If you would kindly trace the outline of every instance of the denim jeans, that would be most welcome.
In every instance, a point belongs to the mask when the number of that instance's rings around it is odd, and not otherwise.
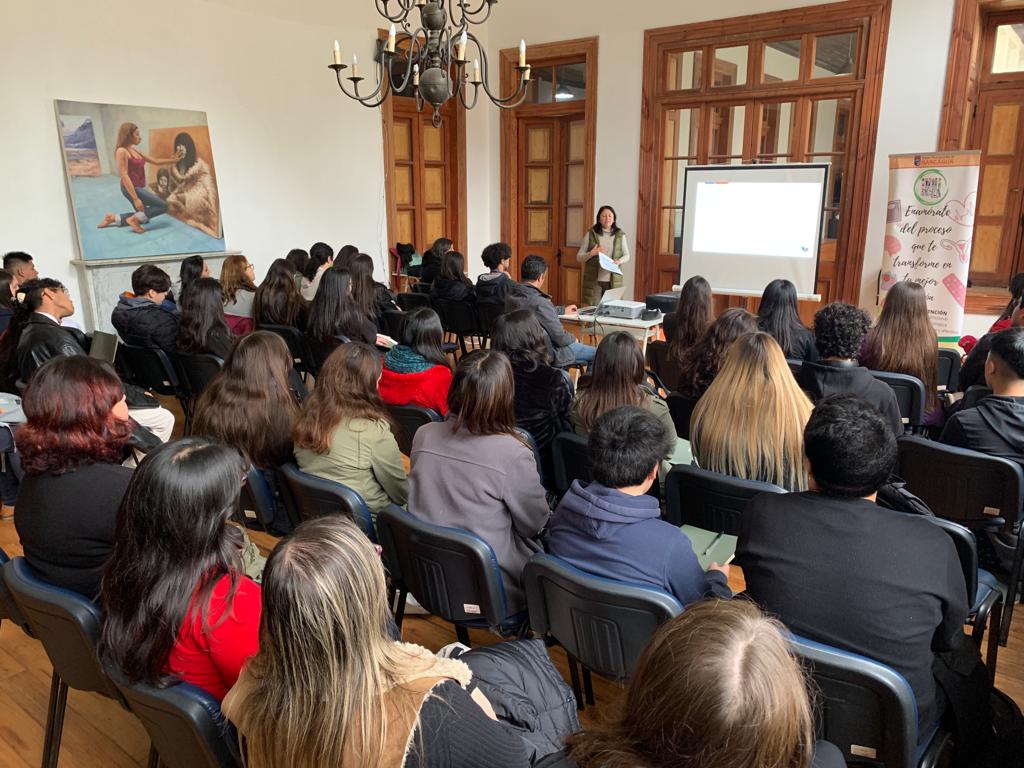
[[[145,224],[152,218],[166,213],[168,209],[166,202],[155,193],[147,187],[135,187],[135,194],[143,204],[145,210],[141,212],[133,210],[120,216],[120,226],[125,226],[127,218],[134,215],[141,224]],[[122,184],[120,188],[122,193],[130,202],[134,203],[133,197]]]
[[[574,354],[575,362],[589,364],[593,362],[596,354],[596,348],[592,346],[581,344],[583,343],[577,341],[568,346]]]

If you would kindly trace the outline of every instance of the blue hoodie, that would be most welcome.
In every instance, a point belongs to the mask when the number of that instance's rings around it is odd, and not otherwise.
[[[730,598],[732,594],[724,574],[718,571],[703,572],[689,540],[682,530],[660,519],[659,501],[650,495],[632,496],[593,482],[586,486],[575,480],[550,519],[549,551],[584,571],[615,580],[653,586],[674,595],[684,606],[707,597]]]

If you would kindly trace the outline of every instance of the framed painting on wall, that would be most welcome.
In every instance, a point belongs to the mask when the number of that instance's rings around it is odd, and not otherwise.
[[[205,113],[198,111],[56,100],[55,105],[69,199],[77,233],[80,256],[85,261],[123,259],[191,253],[224,252],[225,244],[213,152]]]

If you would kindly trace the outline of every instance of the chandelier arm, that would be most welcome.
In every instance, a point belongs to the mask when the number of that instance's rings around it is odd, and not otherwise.
[[[397,54],[392,54],[389,63],[389,72],[388,72],[391,90],[400,93],[404,92],[411,80],[413,71],[413,66],[419,55],[419,43],[414,37],[411,41],[405,68],[405,73],[401,82],[401,86],[396,89],[392,78],[393,73],[394,59]]]
[[[462,21],[461,27],[467,24],[479,25],[487,21],[490,15],[494,3],[487,0],[481,0],[480,5],[474,9],[467,8],[467,3],[463,0],[459,0],[454,4],[459,8]],[[454,13],[452,13],[452,20],[454,24]]]
[[[520,72],[520,80],[517,89],[510,95],[506,97],[497,96],[491,92],[488,81],[490,71],[486,52],[474,36],[473,41],[476,45],[481,61],[481,85],[490,101],[497,106],[507,105],[511,108],[519,105],[525,100],[528,81],[525,80],[522,72]]]
[[[347,79],[351,80],[351,78],[343,78],[341,74],[341,70],[336,70],[337,81],[339,87],[346,96],[361,103],[365,106],[378,106],[380,102],[376,104],[371,104],[372,100],[376,98],[380,92],[382,83],[379,83],[378,86],[372,94],[360,95],[358,91],[358,81],[363,80],[359,77],[353,85],[354,90],[350,92],[345,86],[343,81]]]
[[[404,23],[409,15],[413,7],[410,1],[407,5],[407,0],[398,0],[399,9],[394,16],[388,11],[388,7],[390,0],[375,0],[376,7],[378,14],[385,18],[392,23]]]

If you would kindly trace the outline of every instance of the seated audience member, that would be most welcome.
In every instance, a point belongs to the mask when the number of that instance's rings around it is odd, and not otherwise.
[[[431,284],[430,295],[432,299],[437,299],[456,302],[475,302],[476,298],[473,285],[465,275],[465,258],[460,252],[452,250],[445,254],[439,275]]]
[[[479,275],[475,289],[477,304],[493,304],[504,307],[506,295],[514,282],[509,273],[510,262],[512,256],[510,247],[504,243],[493,243],[484,248],[481,259],[490,272]]]
[[[549,551],[584,571],[619,581],[650,585],[673,595],[685,606],[710,596],[731,597],[732,593],[727,584],[729,566],[713,564],[707,574],[702,570],[688,537],[677,527],[662,520],[658,499],[646,493],[657,480],[662,459],[674,449],[673,441],[660,420],[648,411],[633,405],[608,410],[596,420],[587,440],[593,479],[588,485],[575,480],[552,515],[549,536]]]
[[[160,268],[150,264],[143,264],[132,273],[132,295],[122,294],[111,316],[111,321],[119,336],[125,343],[138,346],[158,347],[169,355],[175,351],[179,320],[174,303],[163,304],[171,288],[170,277]]]
[[[180,306],[183,302],[185,294],[194,282],[200,278],[211,278],[209,266],[199,254],[186,257],[182,262],[179,269],[179,281],[173,288],[173,296],[176,304]]]
[[[541,455],[544,478],[549,481],[553,478],[551,445],[556,434],[572,429],[569,413],[573,397],[572,386],[564,371],[554,368],[550,364],[551,355],[544,332],[533,312],[523,309],[504,314],[497,319],[492,338],[492,349],[505,354],[511,363],[514,377],[514,404],[516,425],[531,435]]]
[[[1010,279],[1008,283],[1008,287],[1011,297],[1002,313],[996,321],[990,328],[990,332],[997,332],[1012,327],[1012,316],[1018,307],[1024,294],[1024,272],[1014,274]]]
[[[556,307],[552,304],[550,296],[541,290],[546,278],[548,266],[541,256],[529,255],[523,262],[520,269],[522,281],[510,287],[506,297],[506,310],[529,309],[535,313],[546,333],[554,351],[554,364],[560,368],[575,363],[589,363],[594,360],[595,348],[581,343],[570,333],[563,328],[558,316],[567,313],[574,313],[578,308],[574,305]]]
[[[212,278],[199,278],[191,283],[181,300],[181,310],[177,341],[177,351],[192,354],[210,354],[225,360],[231,350],[235,338],[226,323],[223,308],[223,294],[220,283]]]
[[[570,411],[570,418],[576,434],[587,435],[599,417],[612,409],[627,405],[644,408],[654,414],[663,425],[671,445],[675,445],[677,434],[666,402],[643,386],[645,367],[639,343],[627,332],[620,331],[606,335],[601,341],[593,363],[587,374],[578,381],[578,389]],[[672,455],[671,449],[663,458]]]
[[[254,320],[257,326],[266,325],[280,325],[294,327],[300,330],[305,330],[308,311],[308,304],[302,296],[296,282],[297,273],[293,264],[285,259],[276,259],[271,265],[263,281],[255,292],[253,310]]]
[[[253,329],[253,306],[257,287],[254,282],[255,278],[255,269],[245,256],[236,254],[227,257],[223,262],[220,279],[224,297],[224,312],[227,323],[235,335],[243,335]]]
[[[806,491],[807,481],[803,458],[803,432],[812,410],[811,402],[797,384],[775,339],[765,331],[742,336],[729,348],[719,373],[694,408],[690,426],[690,440],[694,460],[704,469],[743,479],[769,482],[791,491]]]
[[[331,267],[338,270],[350,271],[351,264],[354,258],[359,255],[359,250],[355,245],[348,244],[341,247],[336,254]],[[370,273],[372,276],[372,267]]]
[[[794,284],[788,280],[776,279],[769,283],[764,290],[758,311],[758,319],[759,329],[768,333],[774,338],[783,352],[786,359],[799,360],[818,360],[818,355],[815,345],[813,332],[804,325],[799,318],[797,300],[797,292]]]
[[[320,286],[310,307],[307,323],[307,335],[327,348],[331,348],[339,343],[337,336],[343,336],[352,341],[362,341],[372,346],[376,343],[377,327],[371,316],[363,311],[355,302],[351,290],[351,274],[344,271],[331,269],[324,272],[320,281]]]
[[[442,237],[435,240],[431,247],[423,256],[419,282],[426,284],[432,284],[441,273],[444,256],[453,249],[453,243],[450,239]]]
[[[745,600],[699,602],[660,627],[642,652],[620,705],[603,726],[568,737],[570,757],[579,768],[711,768],[718,765],[739,768],[846,768],[841,752],[831,743],[814,741],[814,715],[802,666],[789,652],[785,629]]]
[[[711,287],[705,278],[698,275],[687,279],[682,285],[672,323],[665,323],[666,338],[670,346],[670,355],[677,361],[681,361],[686,351],[697,342],[714,321],[713,301]]]
[[[370,317],[380,331],[384,331],[384,312],[390,310],[399,310],[394,295],[385,285],[374,280],[374,263],[370,256],[356,252],[348,260],[348,267],[351,277],[351,289],[352,299],[362,313]],[[339,251],[339,258],[335,262],[335,269],[342,269]]]
[[[477,686],[470,689],[471,670],[463,661],[440,657],[417,645],[393,641],[388,632],[386,573],[371,542],[349,521],[337,515],[307,521],[275,548],[267,562],[262,588],[264,605],[259,649],[223,702],[223,713],[235,724],[245,745],[246,764],[252,768],[287,766],[426,766],[522,768],[528,765],[523,739],[496,719],[492,708]]]
[[[296,271],[296,287],[301,289],[301,283],[304,271],[309,261],[309,253],[305,250],[296,248],[289,251],[285,258],[288,262],[292,264]]]
[[[61,325],[61,320],[74,314],[74,304],[65,287],[58,281],[46,277],[22,284],[18,292],[24,297],[10,333],[16,339],[16,354],[18,377],[22,383],[28,383],[38,367],[54,357],[86,356],[84,335],[76,329]],[[130,415],[135,422],[146,428],[164,442],[170,439],[174,425],[174,416],[140,388],[126,384],[125,389]]]
[[[196,685],[220,700],[235,683],[245,662],[258,651],[261,604],[260,586],[243,575],[240,555],[243,540],[238,528],[228,523],[237,508],[245,463],[236,449],[191,436],[160,447],[143,460],[130,481],[117,518],[113,550],[102,578],[101,599],[103,614],[100,642],[100,658],[120,669],[129,681],[158,685],[176,679]]]
[[[734,307],[722,312],[695,343],[686,350],[680,362],[681,374],[677,389],[681,393],[692,398],[700,398],[715,378],[729,348],[741,335],[757,331],[757,318],[745,309]]]
[[[442,349],[443,331],[439,318],[432,309],[421,307],[406,314],[400,343],[385,353],[381,376],[378,387],[383,402],[393,405],[413,405],[432,409],[444,417],[448,412],[448,399],[452,373],[446,356]]]
[[[976,406],[959,411],[948,420],[941,434],[940,442],[1015,461],[1024,467],[1024,328],[1013,327],[993,334],[985,367],[985,381],[992,390],[992,394],[981,399]]]
[[[332,267],[334,259],[333,249],[327,244],[322,242],[316,242],[309,250],[309,258],[303,271],[300,286],[302,297],[308,301],[312,302],[317,292],[324,273]]]
[[[966,638],[962,629],[969,607],[962,569],[952,539],[925,517],[886,510],[875,503],[877,490],[887,482],[896,462],[896,441],[887,422],[872,405],[856,397],[839,395],[825,399],[814,409],[804,435],[810,492],[762,495],[753,498],[743,514],[736,561],[743,568],[748,596],[798,634],[866,656],[895,669],[909,682],[917,702],[919,736],[926,738],[943,710],[932,673],[933,654],[954,649]]]
[[[814,322],[815,341],[820,359],[813,362],[804,360],[797,377],[799,384],[815,403],[835,394],[853,395],[870,403],[885,419],[894,435],[899,436],[905,433],[896,396],[889,386],[873,377],[868,369],[858,364],[857,356],[871,323],[869,316],[860,308],[841,302],[835,302],[816,312]]]
[[[340,345],[331,353],[319,373],[314,390],[304,403],[293,430],[296,462],[303,472],[344,484],[361,496],[373,514],[391,503],[404,506],[408,496],[408,483],[400,452],[390,426],[390,418],[376,388],[381,374],[381,359],[374,349],[360,343]]]
[[[985,371],[988,354],[997,331],[993,331],[981,337],[974,345],[962,365],[958,379],[958,388],[964,392],[973,385],[986,385]],[[1024,327],[1024,297],[1015,304],[1010,316],[1010,322],[1009,327],[1015,328]]]
[[[16,284],[12,273],[4,269],[0,269],[0,334],[7,330],[15,313],[15,302],[14,289]]]
[[[1,267],[13,275],[15,288],[13,292],[17,293],[22,284],[39,278],[39,274],[34,264],[33,258],[30,254],[19,251],[12,251],[4,254]]]
[[[23,407],[27,420],[17,432],[17,445],[25,475],[18,492],[14,522],[28,563],[39,577],[50,584],[70,589],[92,600],[98,596],[101,572],[111,552],[116,514],[133,471],[121,465],[132,430],[122,383],[109,365],[85,356],[53,358],[38,370],[24,396]]]
[[[889,290],[876,325],[867,335],[858,358],[861,364],[869,369],[910,375],[922,380],[925,390],[925,425],[940,426],[946,419],[937,395],[937,374],[938,342],[937,335],[929,319],[925,290],[919,283],[905,281],[898,283]]]
[[[489,350],[477,350],[461,358],[448,395],[450,415],[447,421],[423,425],[415,434],[411,454],[409,510],[416,516],[433,523],[468,530],[486,541],[493,549],[502,574],[511,613],[526,608],[521,582],[523,566],[540,545],[533,542],[548,521],[549,513],[544,490],[540,482],[535,455],[526,438],[515,427],[512,368],[504,354]]]

